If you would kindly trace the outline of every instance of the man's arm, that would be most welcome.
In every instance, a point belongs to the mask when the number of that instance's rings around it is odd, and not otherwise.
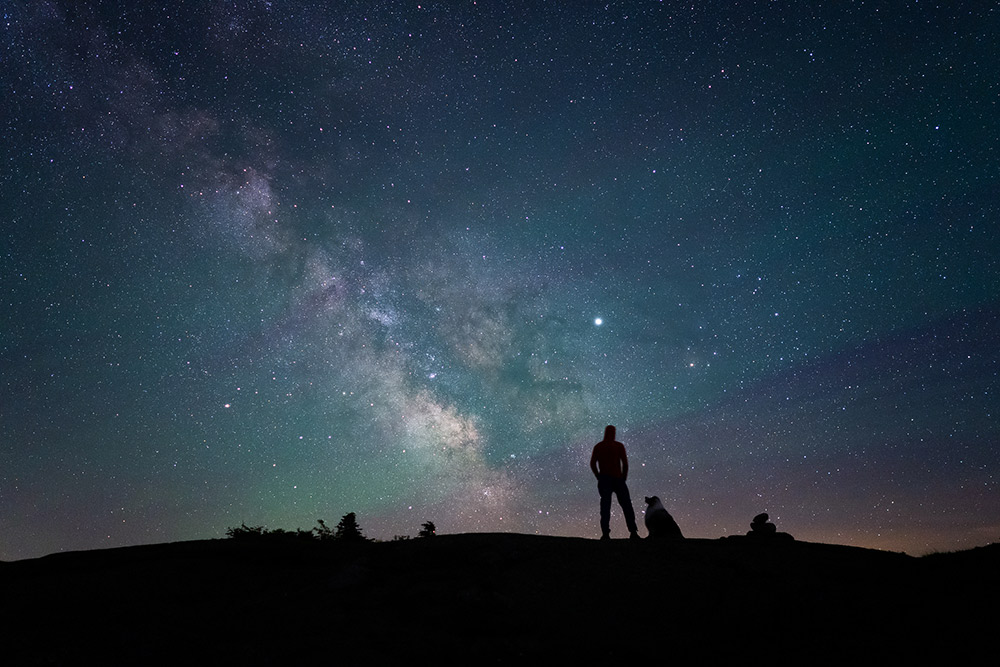
[[[592,456],[590,462],[590,466],[593,473],[595,477],[599,478],[599,473],[597,465],[597,448],[596,445],[592,452]]]
[[[629,467],[626,452],[624,446],[625,445],[621,445],[621,461],[622,477],[623,481],[627,480],[628,472]]]

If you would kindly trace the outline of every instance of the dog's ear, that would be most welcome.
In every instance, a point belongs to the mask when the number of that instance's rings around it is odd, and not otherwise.
[[[648,505],[649,504],[653,502],[653,499],[649,497],[645,497],[645,501]]]

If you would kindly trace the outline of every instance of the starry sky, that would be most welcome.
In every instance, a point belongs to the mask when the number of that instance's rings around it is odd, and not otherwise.
[[[303,530],[353,511],[368,537],[413,536],[430,519],[441,532],[502,531],[598,537],[598,495],[588,456],[608,423],[630,452],[632,500],[658,494],[689,538],[742,534],[759,511],[800,539],[924,553],[977,546],[1000,540],[1000,378],[999,4],[995,2],[492,2],[83,2],[3,2],[0,75],[0,560],[27,558],[57,551],[218,537],[241,523]],[[612,536],[627,535],[615,506]]]

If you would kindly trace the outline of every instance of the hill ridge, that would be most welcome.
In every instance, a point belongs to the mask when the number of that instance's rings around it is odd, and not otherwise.
[[[107,664],[175,664],[179,661],[216,664],[290,664],[336,659],[382,662],[408,660],[430,649],[439,662],[536,662],[572,659],[648,660],[670,655],[739,654],[772,638],[782,650],[843,659],[859,654],[898,661],[900,657],[955,656],[955,651],[985,643],[991,623],[981,614],[998,582],[1000,544],[964,552],[921,557],[848,546],[792,541],[769,542],[739,537],[640,542],[512,533],[463,533],[388,542],[345,543],[218,539],[57,554],[2,564],[0,582],[12,602],[0,614],[0,623],[9,630],[11,664],[64,664],[91,657]],[[599,638],[618,638],[606,646]]]

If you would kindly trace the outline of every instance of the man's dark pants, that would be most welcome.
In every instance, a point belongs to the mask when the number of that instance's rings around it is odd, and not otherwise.
[[[612,494],[616,495],[623,512],[628,529],[630,533],[637,533],[637,529],[634,511],[628,489],[625,480],[601,474],[598,478],[598,487],[600,495],[600,516],[602,535],[607,537],[610,533],[610,514]]]

